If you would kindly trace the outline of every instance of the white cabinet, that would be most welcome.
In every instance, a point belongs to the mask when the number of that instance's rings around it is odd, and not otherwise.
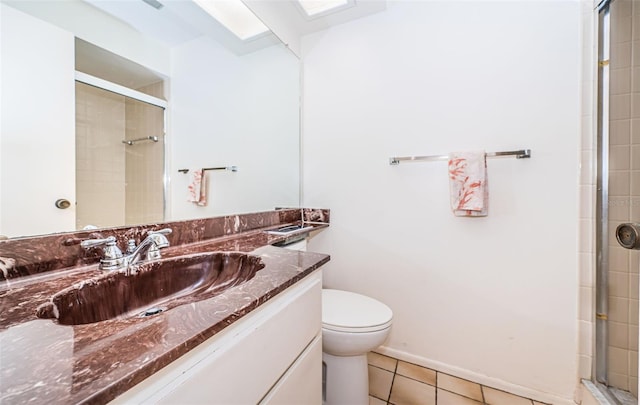
[[[213,337],[114,400],[114,404],[128,403],[193,404],[256,404],[261,402],[267,404],[321,404],[321,271],[317,270]]]
[[[267,395],[260,403],[262,405],[286,405],[319,404],[321,401],[322,379],[322,372],[321,368],[322,360],[322,346],[321,335],[318,335]]]

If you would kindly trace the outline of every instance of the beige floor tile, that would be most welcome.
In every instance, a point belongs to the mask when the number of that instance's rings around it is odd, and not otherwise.
[[[395,372],[398,361],[396,359],[386,356],[373,352],[369,352],[367,355],[368,360],[368,364],[390,371]]]
[[[387,403],[388,402],[379,399],[372,396],[369,396],[369,405],[386,405]]]
[[[480,405],[483,403],[446,391],[441,389],[437,389],[437,405]]]
[[[398,363],[397,373],[404,376],[435,386],[436,384],[436,371],[416,365],[400,361]]]
[[[389,396],[393,379],[393,373],[373,366],[368,366],[369,384],[369,395],[382,399],[386,401]]]
[[[483,398],[481,388],[479,384],[438,372],[437,379],[437,387],[478,401],[482,402]]]
[[[436,405],[436,391],[435,387],[415,380],[398,375],[396,375],[393,384],[391,395],[389,402],[396,405]]]
[[[517,396],[513,394],[483,386],[482,387],[482,391],[483,389],[485,403],[492,405],[532,405],[532,400],[525,398]]]
[[[536,405],[550,405],[548,404],[536,401],[533,401],[533,404]]]

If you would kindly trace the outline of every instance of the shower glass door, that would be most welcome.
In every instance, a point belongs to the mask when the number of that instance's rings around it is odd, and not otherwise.
[[[596,238],[597,249],[596,356],[595,380],[606,387],[622,403],[637,403],[638,389],[638,252],[624,249],[618,245],[614,232],[620,222],[640,222],[640,18],[640,2],[628,0],[603,1],[599,13],[598,159]]]
[[[165,143],[164,108],[115,92],[76,81],[76,228],[81,229],[87,226],[107,227],[157,222],[164,220],[165,191],[164,182],[164,147]],[[150,85],[162,89],[162,82]],[[145,89],[146,93],[154,89]]]

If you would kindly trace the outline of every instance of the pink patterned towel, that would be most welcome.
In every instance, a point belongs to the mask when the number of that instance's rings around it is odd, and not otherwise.
[[[189,196],[187,200],[188,202],[192,202],[199,206],[207,206],[206,179],[206,175],[204,169],[196,169],[192,171],[192,181],[188,187]]]
[[[488,195],[487,176],[486,155],[484,151],[478,152],[468,152],[452,153],[449,158],[448,167],[450,182],[450,196],[451,206],[455,216],[488,216]]]

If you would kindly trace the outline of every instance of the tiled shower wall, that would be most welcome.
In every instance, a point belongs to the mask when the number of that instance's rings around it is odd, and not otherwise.
[[[88,224],[103,227],[137,224],[162,221],[164,211],[163,188],[164,162],[164,124],[163,109],[81,83],[76,83],[76,170],[77,174],[76,193],[77,197],[76,216],[76,228],[80,229]],[[144,142],[126,146],[121,140],[141,138],[147,136],[158,136],[159,142]],[[162,82],[143,88],[144,92],[161,98],[163,86]]]
[[[611,6],[610,106],[609,147],[609,222],[608,226],[609,234],[608,333],[609,337],[608,358],[608,379],[611,386],[630,391],[637,396],[638,372],[638,256],[638,251],[625,250],[617,244],[614,231],[618,223],[631,221],[640,222],[640,3],[632,0],[615,0]]]
[[[76,89],[76,228],[81,229],[89,224],[101,227],[109,227],[125,224],[125,158],[122,141],[125,133],[125,104],[123,96],[77,82]]]
[[[127,224],[136,224],[158,222],[162,221],[164,217],[164,195],[163,179],[164,171],[164,109],[150,104],[127,98],[125,103],[126,121],[126,139],[137,139],[149,136],[158,136],[158,142],[143,142],[132,145],[125,145],[126,204],[125,219]],[[163,99],[163,82],[159,82],[136,90]]]
[[[596,59],[596,15],[591,4],[586,1],[582,3],[582,77],[581,138],[580,163],[581,161],[579,184],[580,199],[579,226],[580,231],[579,240],[579,296],[580,300],[578,325],[579,333],[579,378],[591,379],[594,362],[593,351],[595,320],[594,304],[595,292],[595,250],[594,245],[595,219],[594,215],[595,195],[596,190],[594,169],[595,155],[595,138],[594,133],[595,119]]]

